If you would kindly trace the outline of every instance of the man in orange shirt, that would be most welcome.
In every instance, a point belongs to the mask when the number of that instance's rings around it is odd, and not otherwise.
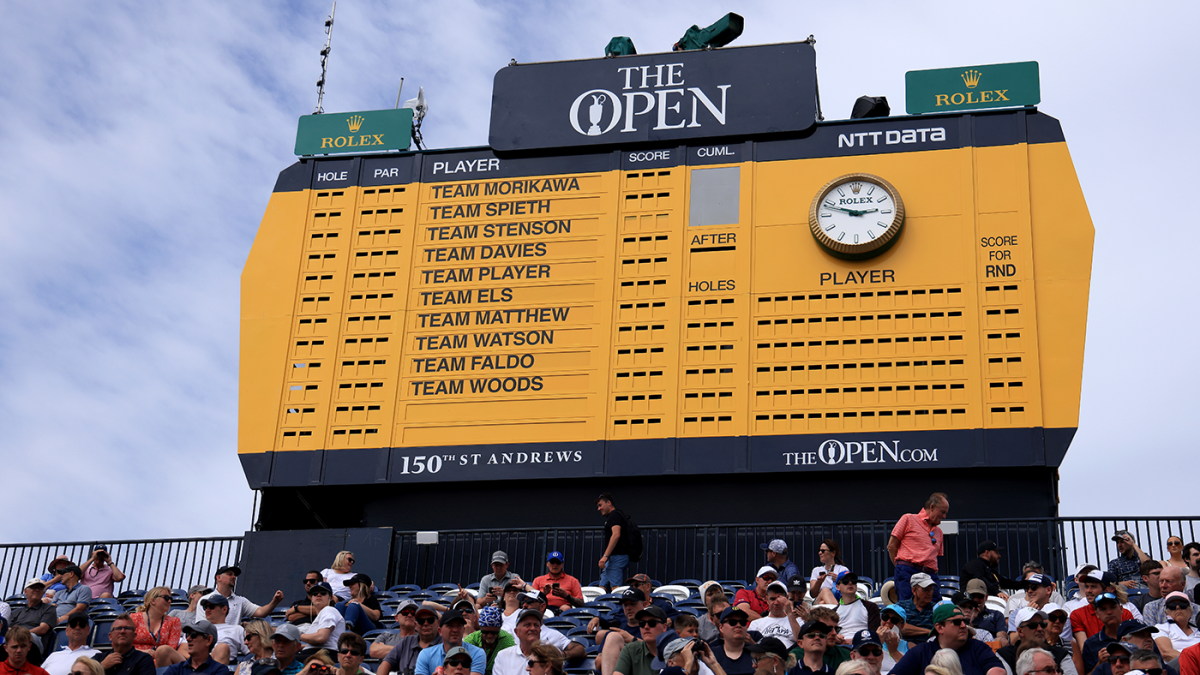
[[[546,566],[549,573],[535,578],[532,583],[533,589],[546,595],[548,604],[557,612],[572,607],[581,606],[585,604],[582,594],[581,585],[578,579],[564,572],[564,555],[558,551],[553,551],[547,557]]]
[[[944,542],[942,530],[938,526],[948,513],[949,504],[947,496],[942,493],[934,493],[927,500],[923,509],[918,514],[906,514],[901,517],[892,531],[887,548],[889,557],[895,566],[894,583],[900,602],[912,598],[910,578],[913,574],[922,573],[928,574],[936,584],[933,599],[935,605],[940,599],[937,557],[942,555]]]
[[[1194,645],[1184,649],[1181,653],[1178,659],[1178,668],[1181,675],[1200,675],[1200,645]]]

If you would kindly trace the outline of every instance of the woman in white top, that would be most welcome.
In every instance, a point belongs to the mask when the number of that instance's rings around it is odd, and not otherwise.
[[[1159,636],[1155,637],[1155,642],[1165,662],[1177,658],[1182,650],[1196,644],[1200,644],[1200,633],[1192,617],[1191,603],[1185,593],[1176,591],[1169,594],[1164,598],[1166,613],[1170,617],[1168,621],[1155,627],[1159,630]]]
[[[498,604],[502,612],[502,630],[514,633],[521,602],[520,594],[522,590],[520,583],[511,580],[502,590],[501,598]]]
[[[811,575],[809,591],[810,596],[814,598],[814,604],[823,604],[836,605],[837,601],[833,594],[836,578],[841,572],[848,571],[840,557],[840,548],[834,540],[826,539],[821,544],[818,551],[821,565],[813,568]]]
[[[1183,568],[1186,574],[1190,569],[1187,562],[1183,559],[1182,555],[1184,543],[1180,537],[1175,535],[1169,535],[1166,543],[1166,547],[1169,554],[1168,559],[1161,561],[1165,568],[1171,566]]]
[[[349,551],[341,551],[335,557],[332,567],[321,571],[322,576],[326,583],[331,587],[333,594],[341,600],[351,600],[351,590],[345,586],[343,582],[355,575],[351,570],[354,563],[354,554]]]
[[[317,613],[309,628],[311,632],[300,634],[300,640],[312,647],[336,650],[340,636],[345,630],[345,620],[332,604],[333,594],[329,584],[322,581],[309,588],[308,595],[314,609]]]

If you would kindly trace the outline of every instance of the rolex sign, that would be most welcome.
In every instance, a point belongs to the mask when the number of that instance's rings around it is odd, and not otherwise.
[[[510,66],[495,75],[489,143],[495,151],[582,146],[624,145],[657,141],[673,141],[782,132],[801,132],[813,127],[819,115],[814,48],[807,42]]]

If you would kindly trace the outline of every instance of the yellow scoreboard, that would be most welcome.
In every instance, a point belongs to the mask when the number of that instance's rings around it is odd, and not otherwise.
[[[1058,121],[1031,108],[983,113],[824,122],[793,138],[757,137],[512,156],[486,148],[303,160],[281,173],[243,272],[239,452],[251,486],[942,467],[1058,466],[1077,427],[1093,229]],[[869,211],[881,233],[892,223],[868,191],[887,183],[903,212],[889,248],[871,257],[848,259],[817,240],[827,220]]]

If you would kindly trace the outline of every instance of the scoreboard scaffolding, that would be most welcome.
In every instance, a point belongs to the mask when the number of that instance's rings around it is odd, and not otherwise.
[[[802,473],[846,470],[1059,466],[1077,428],[1093,229],[1058,120],[1031,108],[819,122],[811,44],[797,44],[511,67],[497,74],[490,147],[305,158],[281,172],[246,264],[242,281],[239,455],[252,488],[462,481]],[[778,78],[805,84],[788,90]]]

